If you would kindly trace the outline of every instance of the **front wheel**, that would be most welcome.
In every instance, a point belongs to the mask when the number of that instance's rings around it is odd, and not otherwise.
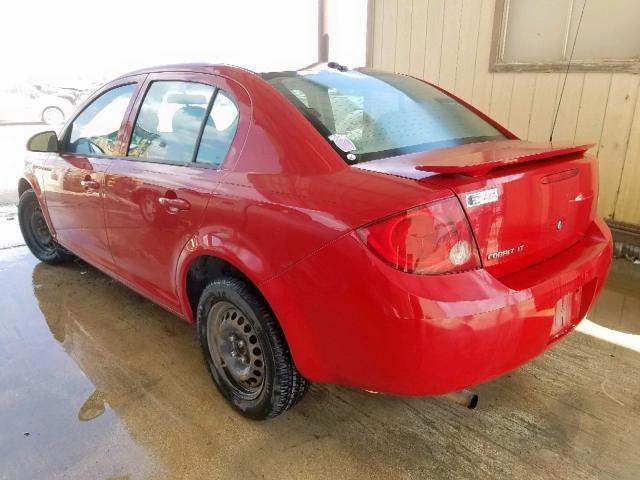
[[[246,417],[261,420],[277,416],[296,404],[307,391],[309,383],[297,370],[293,362],[281,329],[264,301],[242,281],[235,278],[225,277],[213,281],[202,292],[197,311],[198,333],[206,365],[217,387],[230,404]]]
[[[26,244],[32,253],[40,260],[47,263],[54,264],[60,263],[72,259],[73,255],[53,239],[35,194],[33,190],[26,190],[20,197],[18,208],[18,218],[21,231]]]

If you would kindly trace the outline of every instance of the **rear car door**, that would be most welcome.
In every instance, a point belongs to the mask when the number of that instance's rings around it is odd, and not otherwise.
[[[113,158],[120,154],[122,127],[125,119],[125,114],[134,98],[142,77],[131,77],[106,88],[77,115],[61,134],[61,154],[52,155],[43,178],[46,204],[58,241],[89,262],[104,268],[111,268],[112,263],[107,240],[103,209],[105,172]]]
[[[220,88],[226,81],[212,75],[189,73],[156,73],[149,75],[129,117],[128,135],[129,139],[126,157],[113,160],[106,175],[105,217],[110,247],[118,275],[166,307],[179,313],[180,309],[174,277],[178,257],[201,223],[210,197],[222,174],[219,168],[233,141],[238,121],[238,108],[230,93]]]

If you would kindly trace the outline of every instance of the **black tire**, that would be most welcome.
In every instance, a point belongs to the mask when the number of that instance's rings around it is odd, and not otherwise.
[[[56,264],[71,260],[74,255],[57,243],[53,238],[48,227],[34,191],[30,189],[22,193],[19,200],[18,209],[18,218],[21,231],[26,244],[35,257],[46,263],[52,264]]]
[[[224,277],[212,281],[203,291],[197,309],[197,328],[206,366],[219,390],[235,409],[248,418],[262,420],[277,416],[292,407],[304,396],[310,384],[296,369],[281,329],[266,303],[244,281],[231,277]],[[234,368],[235,364],[247,365],[249,378],[245,380],[233,376],[242,374],[242,369]],[[244,350],[239,347],[243,340],[248,348]]]

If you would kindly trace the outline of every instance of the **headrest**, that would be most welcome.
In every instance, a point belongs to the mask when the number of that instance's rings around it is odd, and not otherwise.
[[[204,107],[194,106],[185,106],[174,113],[172,120],[172,131],[198,131],[201,125],[203,119],[206,113],[206,109]]]
[[[208,103],[206,96],[197,94],[174,93],[167,96],[167,102],[172,104],[193,105],[202,105]]]

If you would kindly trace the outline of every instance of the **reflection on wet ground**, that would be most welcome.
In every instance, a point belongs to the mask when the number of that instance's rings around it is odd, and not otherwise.
[[[640,335],[640,264],[636,264],[626,261],[614,261],[607,282],[607,287],[602,293],[597,303],[589,314],[589,319],[602,326],[617,331]]]
[[[17,212],[17,208],[15,204],[3,205],[0,202],[0,250],[7,248],[23,245],[24,241],[20,231]]]
[[[285,415],[269,422],[252,422],[239,417],[225,403],[212,384],[202,363],[193,328],[80,261],[56,268],[36,262],[24,246],[0,251],[0,479],[112,478],[456,478],[572,478],[637,479],[640,466],[640,352],[578,331],[539,359],[505,377],[476,388],[481,398],[479,409],[472,412],[441,398],[403,398],[375,395],[342,387],[314,385],[302,403]],[[590,315],[592,324],[625,333],[633,341],[640,336],[640,267],[616,262],[606,291]]]

